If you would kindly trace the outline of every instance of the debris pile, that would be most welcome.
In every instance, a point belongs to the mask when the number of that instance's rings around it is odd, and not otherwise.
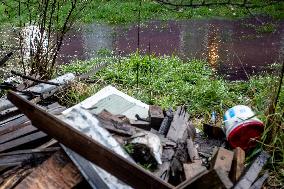
[[[268,176],[267,171],[259,178],[259,174],[270,156],[265,152],[261,152],[251,164],[245,166],[245,151],[238,147],[231,149],[221,128],[205,124],[202,132],[194,127],[190,120],[190,116],[185,106],[179,106],[175,111],[171,109],[164,111],[160,107],[143,103],[119,91],[112,86],[108,86],[82,102],[68,109],[56,103],[47,105],[41,102],[41,106],[34,104],[53,94],[75,77],[68,75],[63,80],[59,79],[50,82],[60,83],[60,86],[46,83],[37,85],[32,89],[36,88],[46,89],[41,91],[26,90],[25,95],[33,92],[34,96],[20,95],[14,92],[9,92],[7,96],[11,103],[6,100],[1,102],[0,143],[0,188],[88,188],[219,188],[261,188]],[[47,91],[46,87],[51,87]]]

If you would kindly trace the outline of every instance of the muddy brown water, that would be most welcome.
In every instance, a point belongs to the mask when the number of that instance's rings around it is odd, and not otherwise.
[[[176,21],[151,21],[141,24],[139,28],[140,50],[141,54],[152,53],[159,55],[170,55],[174,54],[184,59],[205,59],[213,69],[221,75],[230,80],[246,80],[248,76],[258,74],[264,71],[270,71],[270,65],[278,61],[284,47],[284,20],[278,21],[274,21],[268,18],[259,18],[264,23],[273,23],[275,26],[275,31],[269,33],[257,32],[255,28],[261,25],[255,18],[238,20],[223,20],[219,19]],[[102,49],[107,49],[119,55],[126,56],[137,51],[138,35],[138,28],[137,24],[110,26],[112,25],[94,23],[89,25],[79,26],[75,29],[71,30],[65,39],[60,53],[59,62],[64,65],[76,59],[83,60],[87,60],[97,56]]]
[[[269,66],[279,60],[279,55],[283,52],[284,42],[284,21],[276,21],[266,18],[261,18],[263,23],[271,23],[275,24],[275,31],[269,33],[257,32],[255,28],[261,24],[253,18],[234,21],[217,19],[205,20],[175,21],[153,21],[141,24],[139,29],[136,24],[125,26],[112,26],[100,24],[94,24],[82,27],[77,31],[72,31],[66,39],[61,52],[61,61],[67,63],[75,59],[85,60],[95,56],[100,49],[108,49],[117,54],[123,55],[128,55],[136,51],[138,46],[138,29],[140,32],[140,50],[142,54],[149,53],[154,53],[157,55],[177,55],[184,59],[205,59],[212,68],[229,80],[234,80],[247,79],[247,77],[265,71],[270,71]]]

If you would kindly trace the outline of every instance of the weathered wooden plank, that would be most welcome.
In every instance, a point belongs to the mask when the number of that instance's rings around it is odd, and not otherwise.
[[[44,149],[54,145],[58,143],[58,141],[54,139],[51,139],[51,140],[47,142],[36,148],[37,149]]]
[[[0,145],[11,140],[15,139],[19,137],[38,130],[38,129],[31,125],[28,125],[24,126],[24,127],[12,132],[10,132],[6,134],[0,136]]]
[[[237,183],[234,187],[234,189],[249,189],[252,184],[258,176],[258,175],[267,161],[270,156],[267,152],[263,151],[262,151],[259,156],[255,159],[249,168],[246,172]]]
[[[238,181],[244,169],[245,158],[245,154],[244,149],[243,151],[240,147],[236,147],[238,148],[234,149],[234,155],[232,164],[231,169],[229,174],[230,178],[232,181],[234,183]]]
[[[19,128],[19,125],[23,125],[24,123],[29,122],[28,118],[25,116],[21,116],[23,117],[20,117],[12,121],[8,122],[0,127],[0,135],[2,135],[13,131]]]
[[[195,146],[194,145],[193,140],[192,142],[192,138],[190,138],[186,140],[187,144],[187,151],[189,155],[191,162],[195,162],[195,161],[200,159],[198,152]]]
[[[104,110],[96,116],[98,118],[100,122],[99,124],[106,129],[111,132],[113,132],[122,135],[130,136],[136,133],[135,128],[131,127],[131,125],[122,120],[116,116],[105,110]]]
[[[30,118],[34,126],[35,126],[59,141],[63,144],[97,165],[115,176],[126,183],[136,188],[172,188],[171,185],[154,176],[137,165],[128,161],[123,158],[87,136],[78,131],[59,119],[52,115],[47,113],[43,110],[37,107],[30,102],[21,97],[15,93],[10,91],[7,96],[9,100],[13,103],[25,114]],[[131,171],[131,174],[128,172]]]
[[[50,155],[56,151],[57,151],[61,148],[57,147],[52,147],[54,148],[42,149],[41,150],[37,149],[21,150],[4,153],[0,154],[0,166],[13,166],[20,165],[26,162],[38,162],[42,161],[43,158],[45,158]]]
[[[4,152],[5,151],[21,145],[29,143],[37,140],[47,136],[45,133],[41,132],[37,132],[26,136],[10,141],[0,145],[0,152]]]
[[[65,154],[61,151],[57,152],[42,164],[38,167],[34,169],[32,173],[16,186],[15,189],[25,189],[29,188],[46,189],[56,189],[60,188],[63,189],[67,189],[71,188],[75,186],[82,180],[82,176],[81,176],[79,171],[76,167]]]
[[[27,122],[22,124],[11,126],[13,127],[6,128],[2,130],[2,134],[0,134],[0,136],[6,135],[10,133],[17,132],[17,130],[24,128],[29,125],[31,125],[31,122]]]
[[[202,166],[201,163],[202,162],[194,162],[196,163],[184,164],[183,165],[184,171],[186,180],[190,180],[192,179],[201,173],[207,170],[206,167]]]
[[[159,130],[161,124],[164,118],[164,116],[162,108],[159,106],[154,105],[150,105],[149,108],[150,123],[152,128],[156,129],[154,130]]]
[[[188,131],[188,122],[189,116],[186,112],[185,108],[180,106],[177,110],[174,115],[174,117],[169,130],[166,137],[176,142],[180,140],[185,140],[183,139],[187,138],[188,134],[187,129]]]
[[[170,109],[166,111],[166,114],[161,124],[159,129],[159,133],[165,136],[167,134],[170,127],[171,123],[173,119],[174,114],[171,108]]]
[[[213,158],[211,162],[211,168],[214,169],[220,168],[221,169],[228,175],[231,169],[232,162],[234,154],[232,151],[227,150],[224,148],[220,147],[217,152]]]
[[[145,130],[149,130],[147,131],[151,130],[151,127],[149,122],[140,120],[131,120],[133,119],[129,120],[131,126],[139,128]]]
[[[177,189],[186,189],[184,188],[191,189],[199,188],[202,189],[211,189],[230,188],[234,185],[232,183],[226,174],[220,169],[210,169],[212,170],[202,172],[202,173],[196,176],[190,180],[187,180],[174,188]]]

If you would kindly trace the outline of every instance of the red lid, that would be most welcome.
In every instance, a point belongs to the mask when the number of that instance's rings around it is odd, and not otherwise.
[[[228,137],[228,141],[230,145],[234,148],[239,147],[243,149],[244,150],[246,150],[256,145],[256,143],[255,141],[251,141],[251,139],[259,139],[264,130],[264,126],[262,122],[256,121],[250,121],[241,124],[235,127],[230,133]]]

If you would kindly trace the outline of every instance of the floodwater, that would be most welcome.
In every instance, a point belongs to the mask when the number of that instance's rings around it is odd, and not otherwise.
[[[261,25],[255,18],[239,20],[223,20],[219,19],[199,20],[175,21],[151,21],[140,24],[139,28],[137,24],[110,26],[112,25],[94,23],[89,25],[80,26],[76,29],[71,30],[65,38],[60,54],[59,61],[62,64],[67,64],[73,60],[87,60],[93,57],[98,56],[98,52],[102,52],[107,49],[117,55],[126,56],[137,51],[138,45],[138,30],[139,32],[139,49],[142,54],[170,55],[174,54],[185,60],[197,58],[206,60],[215,71],[229,80],[245,80],[251,75],[259,74],[264,71],[270,71],[269,65],[279,61],[280,54],[283,53],[284,45],[284,20],[280,21],[274,21],[268,18],[259,18],[264,23],[273,23],[275,31],[267,33],[262,32],[255,29]]]
[[[80,59],[85,60],[95,56],[100,49],[108,49],[119,55],[127,55],[137,51],[138,45],[138,30],[139,32],[139,46],[141,54],[150,53],[154,53],[157,55],[177,55],[184,59],[205,59],[212,68],[229,80],[234,80],[247,79],[247,77],[265,71],[269,71],[269,65],[279,61],[279,57],[284,48],[284,21],[273,21],[267,18],[262,18],[263,23],[269,23],[274,22],[275,27],[275,31],[267,33],[261,32],[257,32],[255,28],[260,25],[254,18],[235,21],[214,19],[208,20],[168,21],[153,21],[141,24],[139,28],[137,24],[125,26],[112,26],[100,24],[94,24],[82,27],[79,30],[70,32],[64,43],[61,53],[61,62],[67,63],[74,59]]]

